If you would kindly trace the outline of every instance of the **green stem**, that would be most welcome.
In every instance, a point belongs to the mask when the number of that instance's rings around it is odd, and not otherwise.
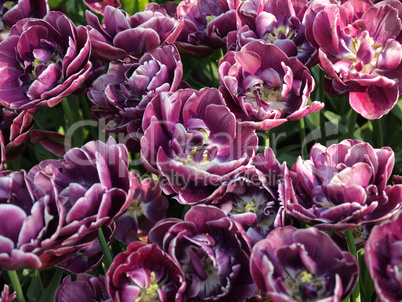
[[[305,129],[305,125],[304,118],[301,118],[299,121],[299,126],[300,124],[299,130],[300,128],[300,137],[302,156],[304,160],[308,159],[308,155],[307,146],[305,139],[306,139]]]
[[[101,249],[104,255],[103,264],[104,262],[105,267],[105,271],[107,271],[113,261],[113,259],[111,253],[111,252],[108,246],[102,230],[99,227],[98,234],[98,240],[100,244]]]
[[[349,230],[345,232],[345,236],[347,243],[348,249],[351,254],[357,258],[356,246],[355,245],[353,233],[353,230]],[[353,292],[352,291],[352,295],[350,297],[350,302],[359,302],[361,301],[360,296],[360,291],[359,280],[357,280],[357,282]]]
[[[269,131],[266,131],[265,134],[264,146],[265,148],[269,148],[270,144],[270,138]]]
[[[379,148],[383,147],[383,137],[382,128],[381,119],[374,119],[376,120],[372,120],[373,128],[373,135],[374,147]]]
[[[356,126],[357,116],[357,112],[355,110],[351,109],[351,114],[350,119],[349,130],[347,136],[348,138],[352,139],[354,138],[354,134]]]
[[[25,302],[25,300],[21,286],[17,273],[15,270],[9,270],[11,271],[7,271],[14,291],[16,292],[17,301],[20,302]]]

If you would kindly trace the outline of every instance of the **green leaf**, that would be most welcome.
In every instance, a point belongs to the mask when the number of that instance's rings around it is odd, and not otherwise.
[[[135,1],[131,0],[122,0],[121,3],[122,4],[121,8],[128,13],[128,14],[133,15],[135,11]]]
[[[73,0],[69,0],[67,3],[66,8],[68,12],[74,12],[75,10],[75,5],[76,3],[75,2],[77,1]]]
[[[400,99],[395,106],[391,111],[391,113],[395,115],[398,119],[402,121],[402,99]]]
[[[50,0],[48,1],[50,8],[55,8],[60,6],[62,2],[62,0]]]
[[[149,3],[149,1],[147,0],[138,0],[138,11],[143,11]]]
[[[338,121],[342,118],[339,115],[334,113],[334,112],[327,110],[324,112],[324,116],[330,121],[334,121],[334,120]]]
[[[44,292],[39,301],[40,302],[49,302],[54,301],[54,295],[58,286],[60,285],[62,278],[63,274],[63,270],[57,268],[56,271],[53,276],[50,283]]]
[[[320,126],[319,113],[320,112],[313,112],[315,113],[308,114],[305,118],[307,128],[311,129],[315,129],[319,127]],[[323,108],[322,110],[324,110]]]
[[[124,10],[131,15],[135,14],[136,12],[140,12],[144,10],[145,8],[149,3],[149,1],[147,0],[121,0],[122,8]]]
[[[26,295],[28,300],[34,302],[36,301],[40,301],[40,299],[44,291],[42,282],[40,276],[39,272],[35,270],[31,280],[31,282],[28,288],[27,293]]]
[[[374,285],[373,281],[365,263],[365,252],[364,248],[361,248],[358,252],[358,257],[360,269],[360,279],[361,283],[363,286],[364,292],[362,290],[362,293],[364,293],[365,297],[364,301],[372,301],[372,297],[375,292]]]

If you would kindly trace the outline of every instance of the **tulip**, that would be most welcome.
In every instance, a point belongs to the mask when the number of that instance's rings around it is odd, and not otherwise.
[[[0,103],[7,108],[22,110],[38,107],[51,107],[56,105],[65,97],[77,90],[90,72],[93,66],[90,61],[91,47],[88,31],[85,27],[81,26],[76,27],[72,21],[64,14],[60,12],[50,12],[42,19],[27,18],[18,22],[11,30],[7,38],[0,43],[0,67],[1,71],[0,82]]]
[[[139,141],[143,133],[141,125],[144,112],[146,107],[152,98],[158,94],[165,91],[174,91],[184,84],[182,82],[183,66],[177,49],[172,45],[167,45],[155,49],[143,55],[139,61],[135,63],[127,63],[119,62],[111,63],[107,73],[96,79],[87,95],[94,105],[92,108],[92,115],[98,120],[103,120],[105,125],[104,131],[108,133],[118,133],[125,136],[125,142],[131,152],[139,152]]]
[[[205,88],[199,91],[191,89],[181,89],[173,93],[169,92],[159,94],[151,100],[145,111],[142,126],[144,130],[144,135],[141,140],[141,153],[144,166],[151,172],[161,176],[160,184],[165,194],[177,193],[176,198],[182,204],[206,203],[224,194],[227,182],[241,171],[249,168],[248,164],[253,157],[257,147],[257,136],[253,130],[239,127],[234,116],[225,105],[222,97],[218,90],[213,88]]]
[[[143,237],[147,236],[150,229],[159,221],[163,219],[166,214],[168,206],[168,201],[166,197],[162,195],[162,191],[157,181],[151,178],[147,178],[143,180],[138,179],[137,187],[134,193],[133,200],[124,213],[115,220],[116,224],[116,230],[115,237],[121,241],[128,245],[139,237]]]
[[[299,229],[289,226],[280,228],[274,229],[266,238],[258,242],[253,248],[250,263],[250,270],[258,288],[274,302],[281,301],[289,302],[296,301],[324,301],[339,302],[346,298],[352,291],[358,280],[359,270],[357,259],[351,253],[342,251],[330,238],[327,234],[314,228]]]
[[[129,302],[130,301],[149,301],[178,302],[182,301],[182,295],[186,287],[182,270],[172,258],[155,244],[148,244],[138,241],[130,244],[125,252],[118,254],[111,265],[106,274],[105,280],[107,291],[113,301]]]
[[[297,120],[324,107],[323,103],[315,101],[311,105],[307,105],[310,94],[315,85],[314,80],[307,68],[297,59],[293,57],[290,58],[281,50],[277,46],[260,41],[254,41],[243,46],[240,51],[230,51],[223,58],[219,64],[219,77],[222,84],[219,89],[224,95],[228,106],[235,115],[240,124],[257,130],[269,130],[289,120]]]
[[[175,41],[184,24],[159,11],[149,9],[142,12],[138,12],[132,16],[123,10],[109,5],[104,9],[104,25],[101,25],[98,18],[92,13],[87,10],[86,17],[90,30],[89,32],[92,43],[94,55],[107,62],[117,60],[137,60],[145,53],[152,50],[165,43],[170,44]],[[131,42],[136,40],[136,44]]]
[[[71,276],[72,275],[66,276],[56,290],[54,297],[54,302],[80,301],[89,301],[110,302],[111,300],[108,296],[105,285],[103,276],[94,276],[87,274],[81,273],[83,274],[78,274],[75,281],[72,281]]]
[[[243,1],[239,6],[236,12],[237,22],[237,31],[230,32],[227,39],[228,50],[234,50],[238,51],[249,42],[258,40],[275,45],[283,51],[288,57],[296,57],[304,64],[310,67],[315,63],[316,54],[315,49],[311,47],[305,36],[305,27],[302,22],[307,8],[307,1],[287,1],[286,4],[277,0],[264,0],[262,1]]]
[[[402,64],[402,47],[400,41],[402,26],[401,18],[402,12],[402,4],[398,1],[384,1],[374,4],[368,0],[349,0],[342,4],[333,4],[325,6],[313,19],[308,22],[312,25],[312,31],[314,42],[318,47],[320,66],[326,73],[326,80],[323,85],[330,95],[339,95],[349,93],[349,101],[352,108],[366,119],[377,119],[388,113],[396,105],[402,86],[401,76]]]
[[[388,147],[376,149],[367,143],[357,140],[345,140],[327,148],[317,143],[310,149],[310,160],[302,160],[300,156],[290,172],[293,188],[292,194],[284,201],[286,212],[295,217],[322,230],[337,231],[344,231],[353,229],[364,223],[377,223],[392,217],[402,206],[402,184],[386,185],[394,167],[395,153]]]
[[[250,243],[244,230],[239,223],[227,216],[224,211],[210,205],[196,205],[187,212],[183,220],[172,218],[161,220],[150,232],[148,238],[150,242],[155,243],[166,252],[179,264],[183,271],[187,288],[184,295],[193,301],[213,301],[217,300],[230,301],[243,301],[254,294],[255,286],[249,271],[249,257],[251,249]]]
[[[365,246],[365,260],[368,269],[373,279],[376,292],[378,296],[378,301],[385,302],[396,302],[402,300],[402,234],[401,230],[402,222],[402,212],[400,212],[392,218],[392,219],[374,227],[371,232],[368,240]]]

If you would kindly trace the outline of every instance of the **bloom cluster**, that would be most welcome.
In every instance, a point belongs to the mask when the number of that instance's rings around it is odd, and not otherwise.
[[[0,2],[1,31],[0,62],[0,281],[3,286],[0,302],[33,300],[76,301],[341,301],[402,301],[402,184],[401,143],[402,103],[398,102],[402,80],[402,5],[399,1],[339,0],[188,0],[157,3],[110,0],[86,0],[67,3],[22,0]],[[384,139],[382,125],[388,132]]]

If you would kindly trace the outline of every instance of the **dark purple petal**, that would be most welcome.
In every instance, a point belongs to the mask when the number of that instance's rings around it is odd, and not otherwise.
[[[129,301],[134,298],[143,299],[156,299],[162,301],[181,301],[184,292],[186,287],[184,280],[183,272],[178,265],[169,255],[164,252],[155,244],[147,244],[137,241],[129,245],[126,251],[117,255],[106,275],[105,282],[108,293],[113,300]]]
[[[233,115],[224,104],[222,97],[217,89],[205,88],[199,91],[189,89],[179,90],[172,94],[163,93],[155,97],[146,108],[143,121],[144,136],[141,140],[144,167],[161,175],[166,179],[161,185],[166,194],[175,192],[180,202],[187,203],[207,202],[219,196],[225,189],[224,182],[228,180],[241,170],[246,169],[246,165],[254,155],[257,144],[257,138],[253,130],[238,126]],[[206,188],[200,192],[198,188],[201,183]]]
[[[94,276],[87,274],[78,274],[76,280],[72,281],[70,276],[65,277],[62,282],[57,289],[55,295],[54,301],[60,302],[64,302],[73,301],[78,299],[82,299],[86,301],[90,301],[94,300],[99,301],[109,301],[109,298],[107,294],[103,276]]]
[[[199,205],[191,208],[187,213],[184,221],[177,219],[162,220],[150,231],[149,240],[156,243],[173,257],[183,269],[187,289],[185,293],[188,297],[201,299],[225,299],[232,301],[242,301],[253,294],[255,287],[251,279],[249,268],[249,259],[250,245],[243,229],[235,220],[229,219],[223,211],[213,206]]]
[[[309,96],[315,85],[312,76],[304,65],[294,58],[290,58],[280,49],[275,45],[267,44],[262,41],[253,41],[248,43],[238,51],[228,52],[220,62],[218,72],[222,84],[219,89],[224,96],[229,108],[235,115],[238,121],[243,125],[254,129],[267,130],[283,123],[288,119],[294,120],[322,108],[323,104],[317,102],[310,106],[306,106]]]
[[[380,149],[374,149],[368,144],[358,140],[345,140],[340,143],[327,148],[319,144],[313,146],[310,153],[310,160],[306,161],[299,159],[293,167],[290,173],[292,181],[292,193],[285,193],[285,206],[288,214],[315,225],[318,229],[343,231],[355,228],[361,224],[377,222],[387,219],[400,209],[401,205],[396,202],[400,197],[400,190],[399,185],[385,186],[390,176],[394,161],[394,154],[387,146]]]
[[[373,279],[376,292],[379,297],[391,301],[397,301],[402,298],[402,294],[400,290],[402,283],[399,266],[401,265],[401,245],[402,239],[400,230],[402,215],[399,213],[394,216],[391,220],[376,226],[372,230],[365,246],[365,261],[370,274]]]
[[[299,230],[293,227],[276,228],[264,239],[260,241],[254,246],[250,261],[250,269],[257,286],[262,292],[275,300],[282,301],[293,301],[294,296],[300,299],[329,299],[336,301],[343,299],[350,294],[357,281],[359,268],[356,258],[347,252],[342,252],[336,244],[324,233],[314,228],[303,229]]]
[[[20,21],[15,25],[7,38],[0,44],[0,66],[3,76],[0,82],[0,97],[2,104],[8,108],[29,109],[36,106],[55,106],[64,97],[77,90],[92,68],[92,64],[89,60],[91,46],[87,29],[82,26],[76,27],[68,17],[60,12],[49,12],[42,20],[28,17]],[[12,45],[12,49],[6,49]]]

